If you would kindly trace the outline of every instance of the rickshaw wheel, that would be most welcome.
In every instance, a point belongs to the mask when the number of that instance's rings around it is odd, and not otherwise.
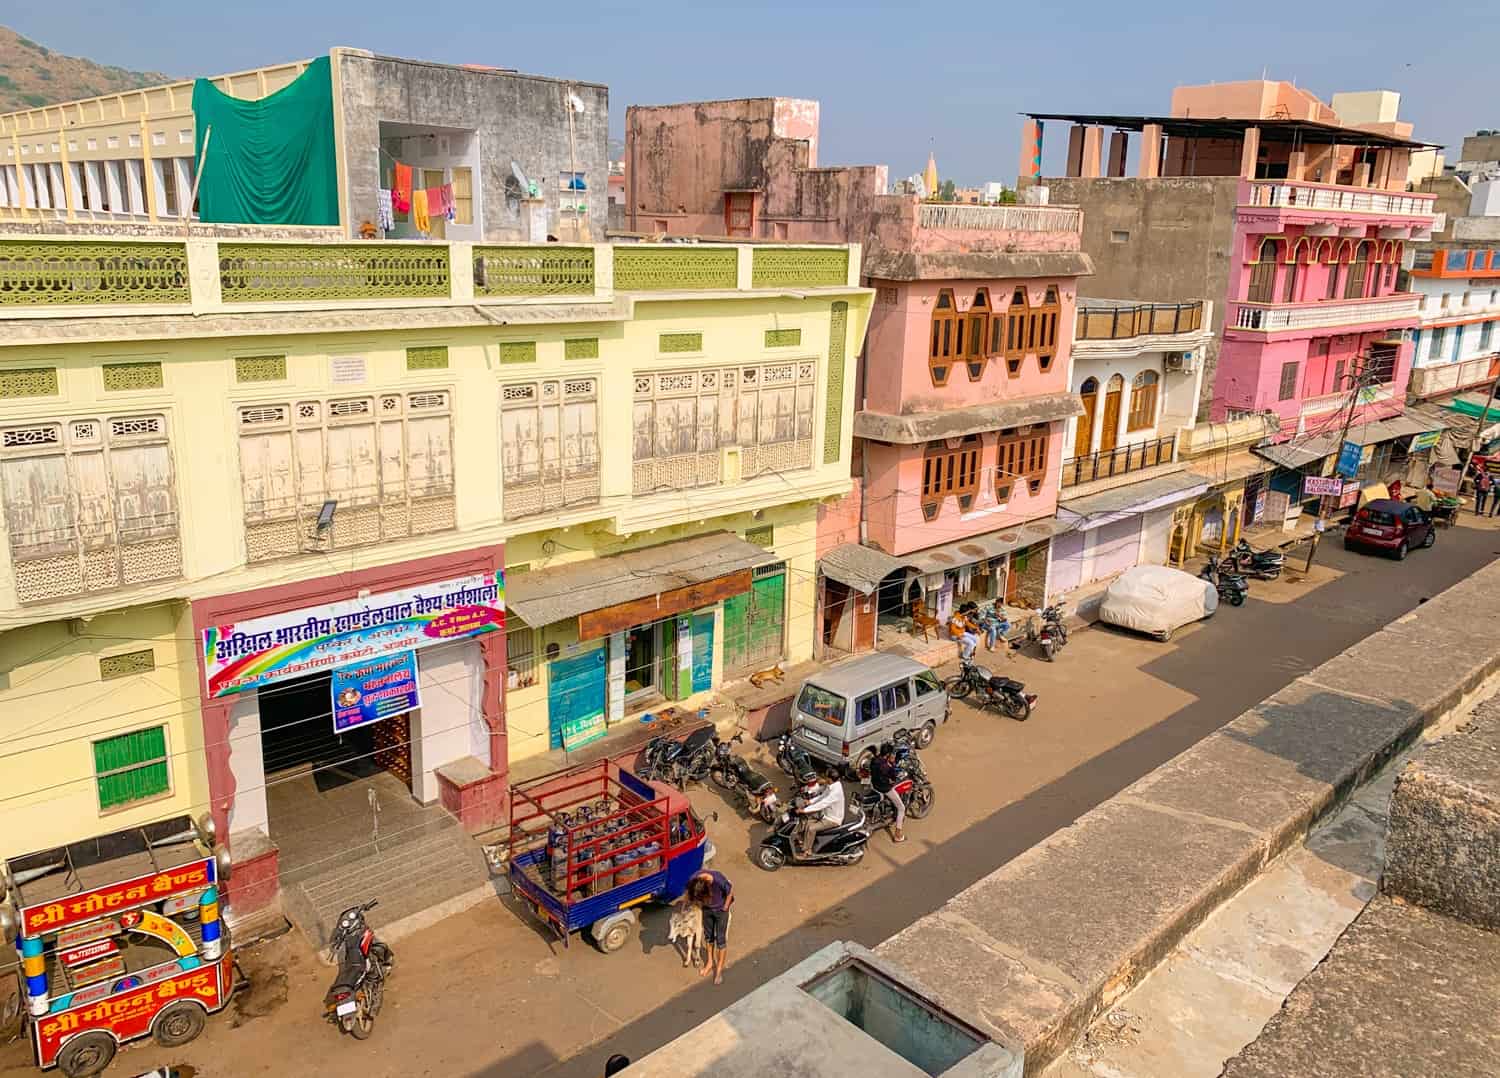
[[[100,1073],[109,1065],[116,1053],[116,1045],[112,1037],[103,1031],[96,1030],[84,1033],[70,1041],[63,1047],[57,1058],[58,1067],[67,1078],[89,1078]]]
[[[206,1019],[203,1009],[187,1001],[177,1001],[167,1007],[158,1016],[152,1029],[153,1037],[159,1045],[170,1048],[186,1044],[197,1038],[205,1027]]]
[[[606,954],[615,952],[623,948],[630,938],[632,929],[632,921],[626,917],[612,923],[598,939],[599,948]]]

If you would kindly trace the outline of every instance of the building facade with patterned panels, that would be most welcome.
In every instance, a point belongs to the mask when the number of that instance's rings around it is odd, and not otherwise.
[[[857,286],[858,248],[836,246],[349,244],[324,240],[128,239],[0,237],[0,507],[0,854],[15,855],[178,814],[210,812],[237,862],[231,898],[242,914],[277,897],[279,875],[349,829],[349,844],[369,842],[373,807],[441,806],[474,831],[499,819],[514,763],[574,749],[653,707],[693,707],[729,679],[812,654],[816,515],[821,502],[847,493],[853,410],[852,364],[869,318],[870,292]]]

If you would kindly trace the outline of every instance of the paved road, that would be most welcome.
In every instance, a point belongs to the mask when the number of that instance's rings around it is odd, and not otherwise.
[[[201,1078],[295,1072],[368,1078],[380,1074],[593,1077],[613,1050],[639,1058],[828,942],[844,938],[874,945],[1316,665],[1494,558],[1500,538],[1487,524],[1443,533],[1435,550],[1415,553],[1403,564],[1349,555],[1326,543],[1309,581],[1254,585],[1251,602],[1179,634],[1168,646],[1101,627],[1079,633],[1055,664],[995,657],[990,664],[1040,691],[1043,702],[1030,722],[1018,724],[960,706],[925,758],[938,786],[937,807],[928,819],[909,825],[912,841],[897,848],[878,835],[865,862],[853,869],[786,869],[771,875],[750,866],[748,856],[757,831],[712,789],[692,793],[720,850],[719,866],[736,881],[738,900],[726,986],[714,989],[683,968],[665,942],[665,915],[649,912],[641,938],[611,957],[583,944],[553,948],[528,920],[501,902],[487,903],[406,939],[375,1036],[363,1044],[339,1037],[317,1018],[329,975],[294,934],[241,954],[255,987],[193,1044],[170,1053],[151,1046],[130,1051],[110,1073],[132,1074],[163,1064],[192,1064]],[[0,1048],[0,1076],[32,1073],[22,1044]]]

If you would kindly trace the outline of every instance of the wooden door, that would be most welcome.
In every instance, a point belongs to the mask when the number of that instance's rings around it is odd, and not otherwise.
[[[1093,428],[1098,400],[1098,385],[1092,378],[1084,383],[1081,395],[1083,414],[1078,418],[1075,442],[1074,457],[1086,457],[1091,453]]]
[[[446,239],[446,217],[439,214],[433,207],[429,205],[430,225],[430,236],[435,239]],[[421,184],[424,188],[440,188],[445,182],[443,169],[423,169]]]
[[[753,227],[753,204],[754,194],[746,192],[728,192],[725,197],[725,222],[727,235],[731,237],[751,238]]]
[[[1110,381],[1103,410],[1100,448],[1101,452],[1110,452],[1117,446],[1117,433],[1123,393],[1123,380],[1117,376]]]

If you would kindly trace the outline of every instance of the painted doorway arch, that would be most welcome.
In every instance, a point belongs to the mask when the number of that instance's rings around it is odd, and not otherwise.
[[[1124,389],[1124,378],[1118,373],[1110,378],[1107,384],[1103,409],[1100,445],[1100,452],[1109,452],[1116,448],[1117,442],[1119,419]]]

